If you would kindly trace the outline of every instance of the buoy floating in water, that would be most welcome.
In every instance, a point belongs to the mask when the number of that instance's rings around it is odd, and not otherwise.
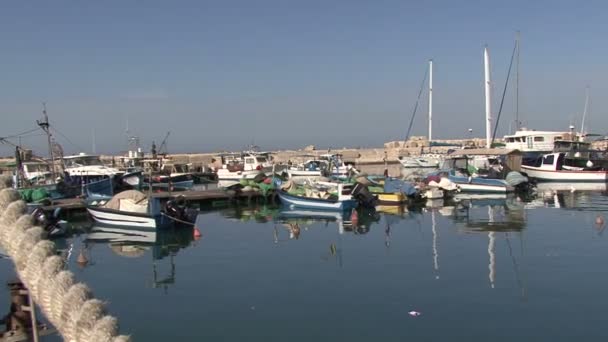
[[[357,225],[358,221],[358,214],[356,210],[354,208],[351,213],[351,217],[350,218],[353,225]]]
[[[202,233],[200,231],[197,227],[194,227],[193,232],[193,236],[195,240],[197,240],[201,238],[202,237]]]
[[[88,260],[83,251],[84,250],[81,250],[78,256],[76,261],[79,266],[83,268],[87,266],[88,262]]]
[[[604,225],[605,221],[603,216],[601,215],[597,215],[595,220],[595,224],[600,227]]]

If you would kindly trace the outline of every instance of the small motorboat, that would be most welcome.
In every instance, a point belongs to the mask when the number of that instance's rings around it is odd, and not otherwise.
[[[154,229],[177,224],[182,224],[193,225],[196,219],[198,213],[196,210],[187,208],[183,196],[179,196],[175,199],[172,199],[161,205],[159,198],[150,198],[141,192],[134,190],[127,190],[116,195],[110,200],[105,203],[96,205],[91,204],[87,205],[87,210],[94,220],[98,223],[114,226],[124,226],[141,227],[150,229]]]
[[[567,153],[561,152],[548,154],[541,156],[535,165],[521,165],[522,171],[532,178],[542,181],[573,182],[591,182],[606,183],[608,180],[608,172],[603,166],[596,166],[594,162],[589,159],[583,161],[582,166],[573,162],[574,158],[567,158]]]
[[[358,202],[351,194],[353,189],[353,185],[338,183],[334,190],[328,187],[299,187],[290,181],[282,185],[278,179],[274,181],[280,184],[278,188],[277,193],[282,203],[291,208],[302,208],[324,210],[332,210],[336,211],[353,209],[357,207]]]
[[[437,168],[440,166],[440,162],[442,157],[439,155],[427,154],[417,156],[402,156],[398,157],[399,162],[401,163],[404,168]]]

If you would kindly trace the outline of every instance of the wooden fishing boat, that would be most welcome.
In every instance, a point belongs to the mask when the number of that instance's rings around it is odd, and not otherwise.
[[[608,182],[608,170],[600,166],[596,166],[593,162],[589,161],[583,166],[577,166],[569,165],[566,161],[567,153],[563,152],[544,154],[534,166],[528,165],[521,165],[522,171],[526,173],[529,177],[542,181],[571,182]]]
[[[312,194],[306,195],[291,194],[283,189],[279,189],[277,193],[282,203],[291,208],[302,208],[324,210],[331,210],[335,211],[340,210],[347,210],[356,208],[358,203],[351,195],[352,185],[342,184],[337,184],[337,195],[329,195],[327,192],[321,191],[320,195],[313,197]]]
[[[177,223],[193,224],[196,218],[195,213],[185,208],[185,203],[178,200],[168,202],[162,207],[158,198],[149,198],[144,194],[135,190],[130,190],[119,193],[110,200],[103,204],[94,205],[90,204],[87,206],[87,210],[94,220],[98,223],[113,226],[127,226],[154,229],[171,225]]]

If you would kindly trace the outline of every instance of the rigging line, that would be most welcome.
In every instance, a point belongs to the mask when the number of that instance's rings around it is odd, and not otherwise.
[[[513,63],[517,46],[517,42],[513,50],[509,66],[506,80],[505,85],[503,89],[503,92],[501,101],[494,129],[490,146],[494,143],[497,131],[497,128],[499,123],[502,110],[506,93]]]
[[[413,113],[409,124],[408,129],[405,140],[406,142],[409,138],[410,134],[415,116],[424,87],[426,83],[426,81],[428,74],[428,68],[426,68],[419,92],[418,95],[415,105]]]
[[[69,143],[75,147],[82,151],[86,150],[71,141],[69,138],[56,128],[53,126],[49,125],[53,130],[61,136]]]
[[[37,128],[33,129],[27,131],[12,135],[4,137],[2,138],[6,138],[8,139],[13,138],[17,138],[24,135],[31,133],[32,133],[39,130],[38,126]]]

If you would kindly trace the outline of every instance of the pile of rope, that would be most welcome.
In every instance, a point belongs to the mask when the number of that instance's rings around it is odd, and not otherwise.
[[[113,341],[118,342],[131,341],[128,336],[118,335],[118,323],[117,319],[106,314],[104,302],[94,298],[91,291],[85,284],[75,282],[74,275],[65,269],[64,260],[56,254],[55,246],[53,242],[43,239],[43,232],[42,228],[34,226],[32,217],[26,214],[26,205],[21,199],[19,193],[11,188],[11,179],[0,175],[0,244],[14,262],[18,276],[29,290],[30,294],[47,318],[57,329],[66,341],[93,341],[98,342]]]

